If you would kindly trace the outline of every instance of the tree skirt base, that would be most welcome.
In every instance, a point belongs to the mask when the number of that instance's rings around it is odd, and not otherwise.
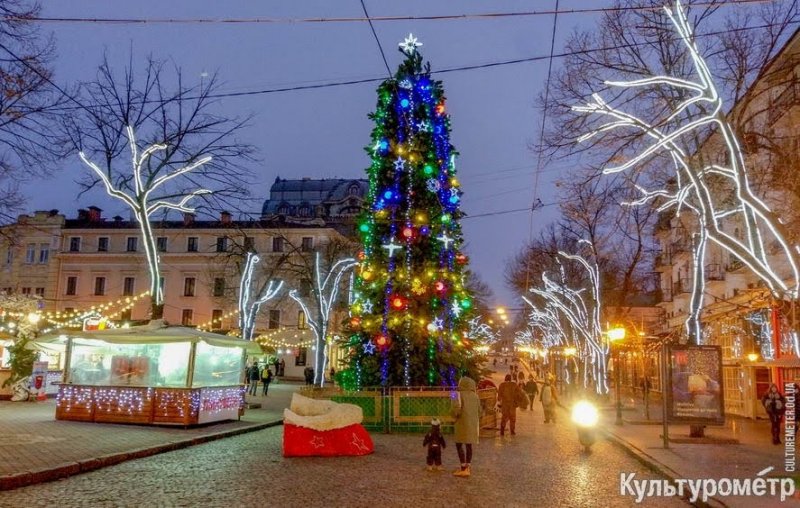
[[[324,456],[357,456],[371,454],[374,450],[374,446],[370,436],[361,424],[354,424],[337,429],[322,431],[315,430],[290,424],[284,424],[283,447],[283,457]]]

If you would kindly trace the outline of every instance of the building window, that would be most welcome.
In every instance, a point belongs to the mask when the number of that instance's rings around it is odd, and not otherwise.
[[[191,309],[183,309],[182,312],[181,322],[183,326],[191,326],[192,324],[193,314],[193,310]]]
[[[184,280],[184,291],[183,295],[187,297],[191,297],[195,296],[195,285],[196,281],[195,277],[186,277]]]
[[[225,288],[225,278],[214,278],[213,287],[213,297],[220,297],[224,296]]]
[[[132,310],[129,308],[120,312],[120,320],[125,321],[129,321],[131,320]]]
[[[44,297],[45,288],[43,287],[38,287],[36,288],[35,289],[35,295],[42,297]]]
[[[306,315],[304,311],[300,310],[299,312],[298,310],[298,329],[303,330],[307,329],[307,326]]]
[[[303,237],[301,243],[301,250],[304,252],[309,252],[313,250],[313,237]]]
[[[308,297],[311,293],[311,282],[305,279],[300,281],[298,291],[299,295],[303,297]]]
[[[351,196],[359,196],[360,194],[360,186],[357,184],[352,184],[348,189],[348,195]]]
[[[287,215],[289,212],[289,208],[287,205],[283,205],[283,204],[277,209],[277,213],[283,215]]]
[[[245,236],[244,241],[244,250],[247,252],[255,252],[255,246],[254,237],[251,237]]]
[[[26,255],[25,263],[32,264],[33,264],[35,260],[36,246],[35,244],[28,244],[27,248]]]
[[[158,237],[157,240],[157,248],[158,252],[166,252],[167,250],[167,237]]]
[[[99,296],[105,295],[105,287],[106,277],[96,277],[95,280],[94,295]]]
[[[272,251],[275,252],[283,252],[284,248],[284,238],[280,237],[275,237],[273,238],[272,247]]]
[[[109,249],[109,238],[107,237],[99,237],[98,240],[98,244],[97,251],[100,252],[107,252]]]
[[[13,250],[11,246],[9,246],[7,250],[6,263],[8,265],[12,264],[13,258]]]
[[[166,293],[165,279],[163,276],[159,277],[159,291],[161,292],[162,298],[163,298]]]
[[[48,262],[49,258],[49,244],[40,244],[39,255],[39,262],[40,264],[44,264]]]
[[[297,353],[295,357],[295,366],[305,366],[307,361],[307,348],[303,347],[297,349]]]
[[[69,244],[69,251],[72,252],[80,252],[81,241],[81,237],[70,237]]]
[[[31,293],[31,288],[29,287],[22,287],[21,290],[21,294],[26,295],[30,295]]]
[[[129,252],[136,252],[138,249],[138,237],[128,237],[127,240],[126,251]]]
[[[125,277],[123,283],[123,296],[132,296],[134,293],[135,281],[135,277]]]
[[[197,252],[198,250],[198,237],[188,237],[187,242],[187,252]]]
[[[280,310],[276,309],[270,309],[268,315],[269,319],[268,320],[268,329],[278,329],[280,326]]]
[[[226,252],[227,250],[228,242],[228,238],[226,237],[218,237],[216,243],[216,251],[219,252]]]
[[[308,217],[311,215],[310,211],[310,207],[307,205],[303,205],[299,207],[298,212],[298,216],[303,217]]]
[[[78,277],[74,276],[67,277],[66,289],[65,294],[68,295],[73,296],[77,294],[77,278]]]
[[[222,328],[222,319],[223,313],[222,309],[212,309],[212,328],[218,328],[216,329]]]
[[[74,313],[75,309],[71,307],[65,307],[63,311],[64,314],[70,314]]]

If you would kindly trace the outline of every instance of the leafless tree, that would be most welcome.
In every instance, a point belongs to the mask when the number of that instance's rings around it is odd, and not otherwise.
[[[13,214],[20,209],[24,202],[24,197],[20,191],[20,184],[48,174],[52,168],[51,164],[58,150],[57,129],[53,128],[54,110],[63,105],[66,99],[53,85],[53,74],[51,66],[55,53],[55,47],[52,37],[41,33],[39,25],[32,20],[39,15],[41,8],[38,2],[27,0],[2,0],[0,4],[0,221],[5,222],[13,219]]]
[[[85,192],[100,184],[112,195],[126,202],[142,226],[144,247],[156,269],[151,268],[153,317],[160,317],[162,310],[161,294],[158,290],[158,256],[153,236],[146,223],[158,208],[185,211],[191,210],[189,201],[202,196],[207,206],[220,208],[247,195],[250,172],[246,164],[252,160],[253,147],[238,140],[236,136],[249,119],[229,118],[213,96],[219,85],[215,75],[196,85],[186,85],[179,67],[168,73],[164,63],[148,58],[142,71],[135,70],[132,58],[121,74],[116,74],[106,56],[100,66],[96,80],[81,84],[76,100],[82,107],[63,115],[63,132],[68,146],[79,153],[92,170],[84,172],[81,181]]]

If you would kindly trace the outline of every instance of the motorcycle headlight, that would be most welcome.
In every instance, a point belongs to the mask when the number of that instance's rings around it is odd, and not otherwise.
[[[588,401],[583,400],[578,402],[573,406],[571,419],[574,423],[583,427],[591,427],[596,425],[599,419],[599,413],[596,407]]]

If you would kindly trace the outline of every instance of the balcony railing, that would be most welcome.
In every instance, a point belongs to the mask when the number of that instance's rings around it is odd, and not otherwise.
[[[732,272],[736,271],[742,268],[743,268],[744,264],[742,261],[737,258],[732,258],[734,259],[731,259],[726,267],[727,271]]]
[[[769,110],[769,123],[773,124],[779,120],[782,117],[793,107],[800,104],[800,81],[793,80],[786,88],[771,104]]]
[[[725,279],[725,272],[720,264],[709,264],[705,266],[705,277],[706,281],[721,281]]]

